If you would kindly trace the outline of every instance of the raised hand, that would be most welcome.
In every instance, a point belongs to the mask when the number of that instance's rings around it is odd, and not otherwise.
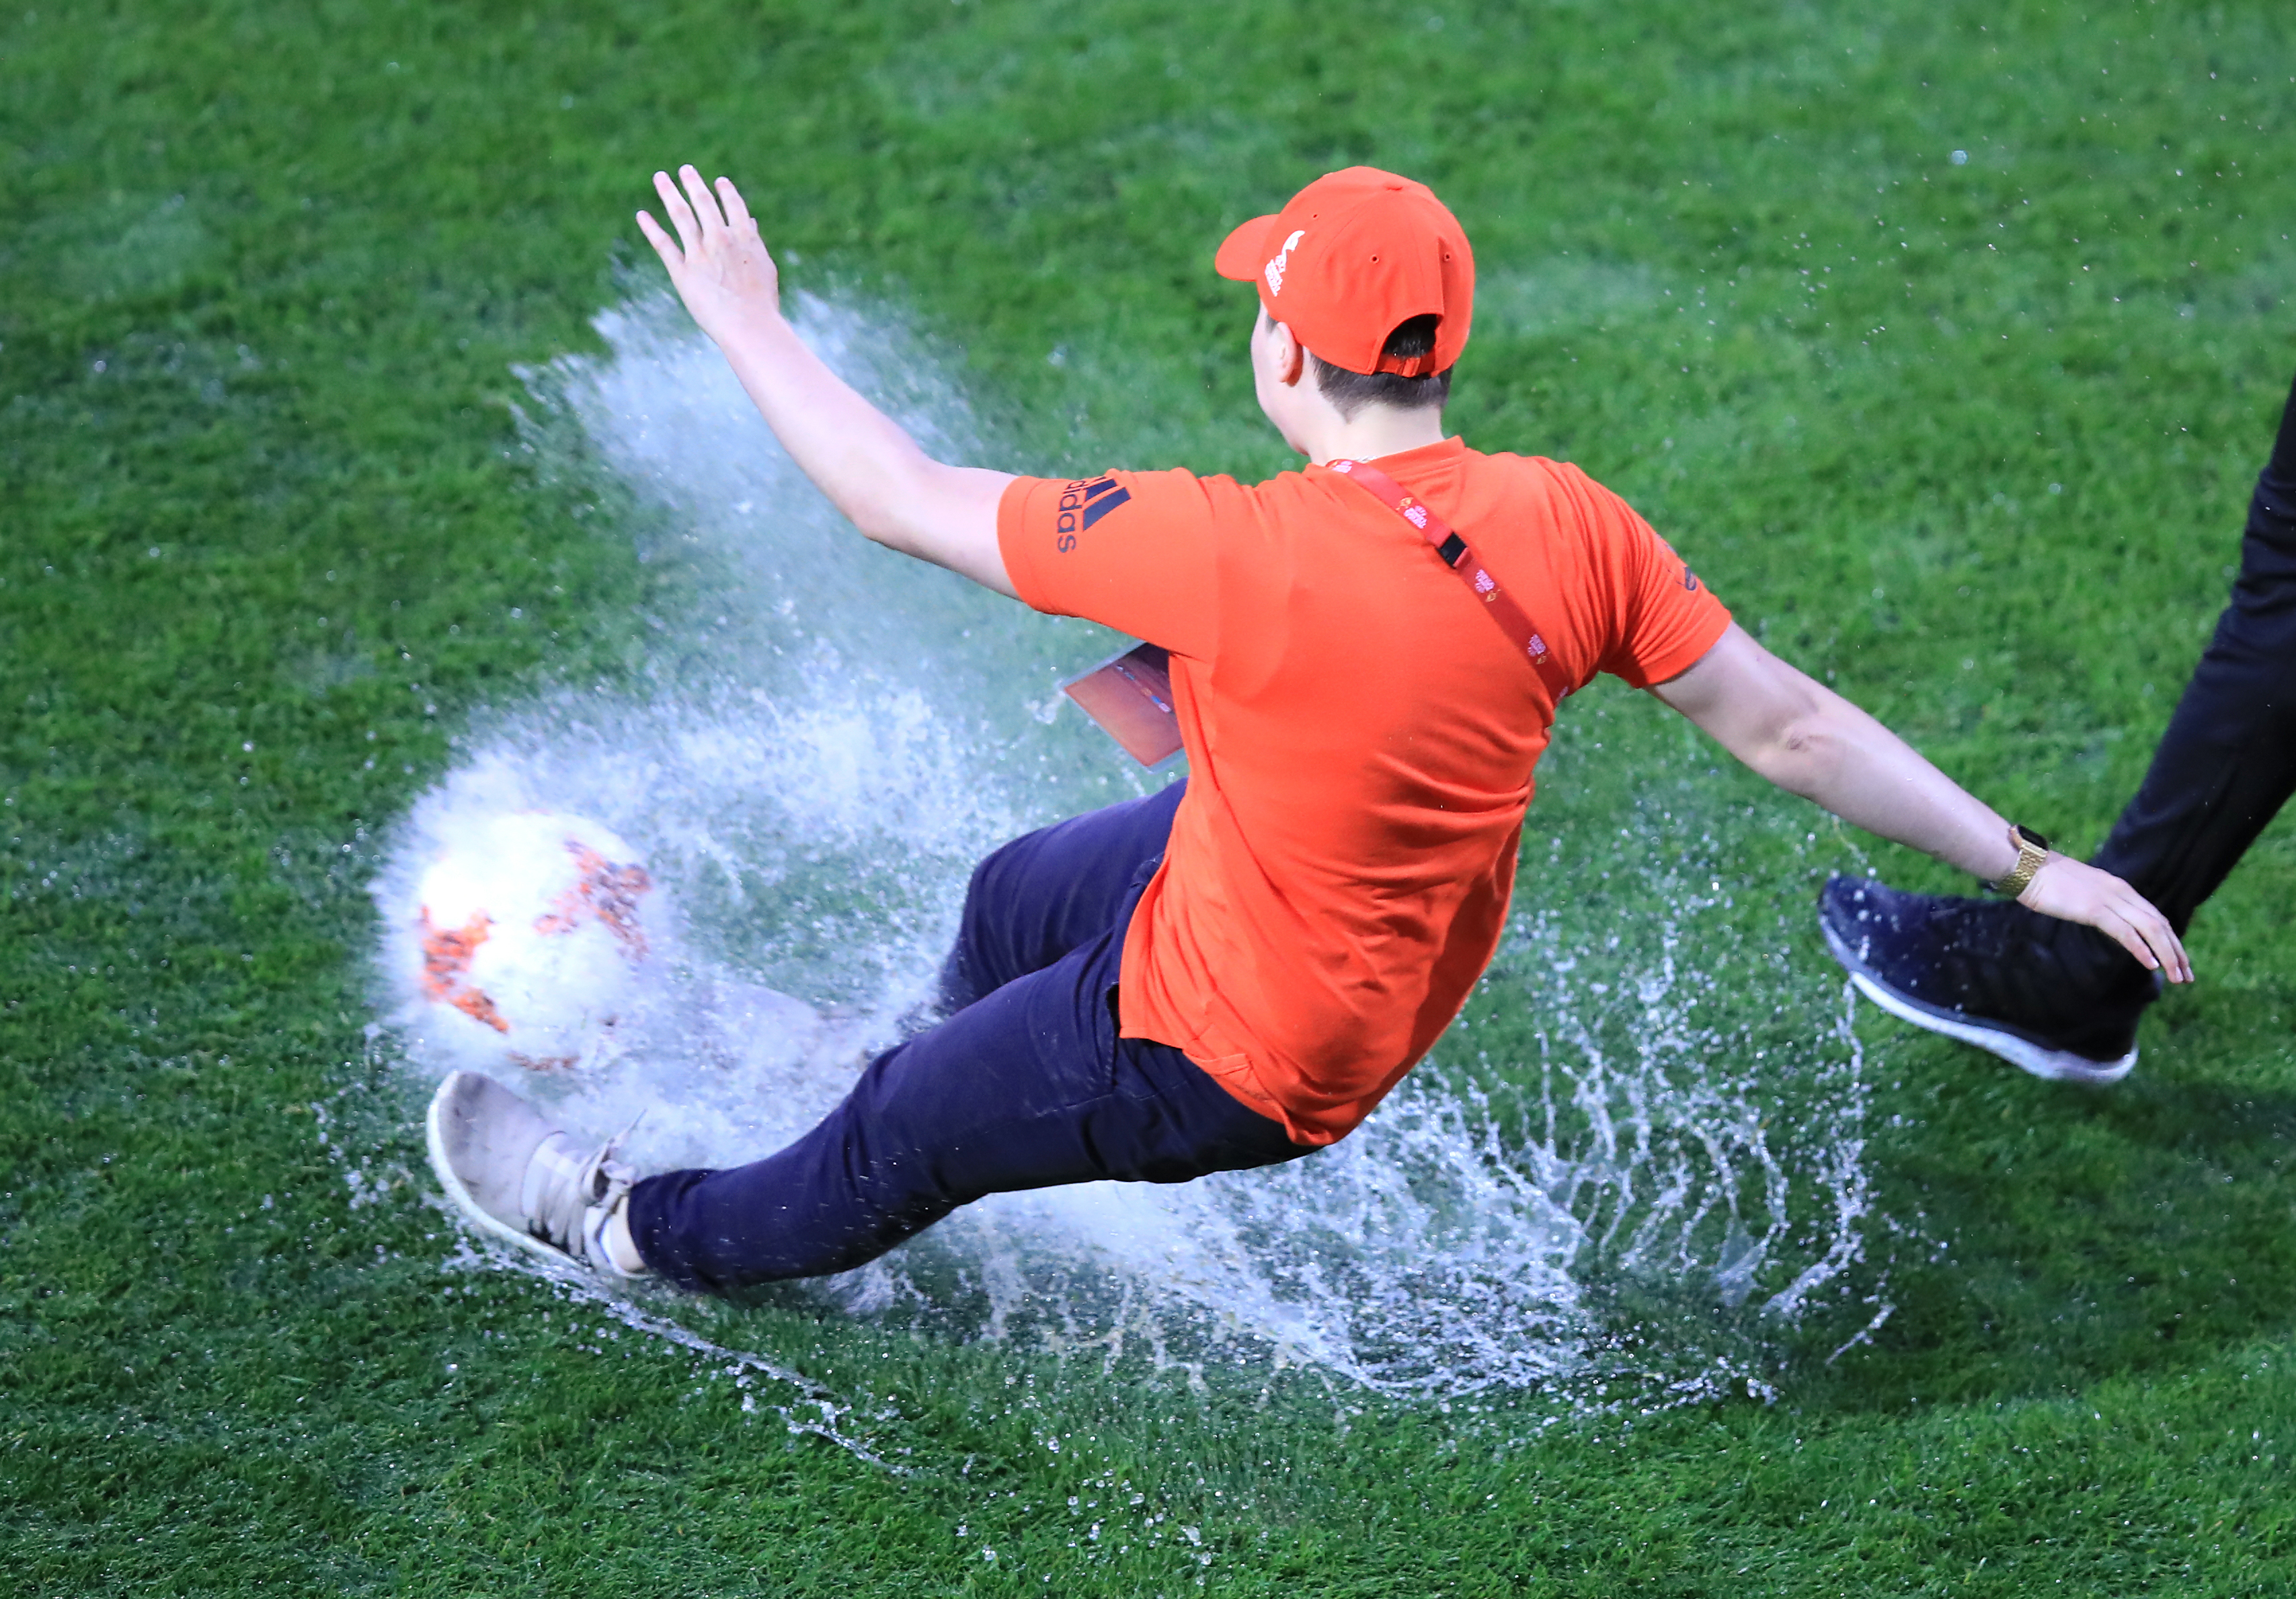
[[[741,195],[730,178],[719,177],[714,193],[693,165],[681,166],[676,183],[666,171],[654,174],[654,184],[676,236],[673,239],[646,210],[636,213],[638,226],[661,258],[682,300],[702,330],[723,347],[748,321],[779,318],[777,269]]]
[[[2159,970],[2169,982],[2191,982],[2193,975],[2188,955],[2163,914],[2120,878],[2074,859],[2052,852],[2017,898],[2029,910],[2093,926],[2111,936],[2148,969]]]

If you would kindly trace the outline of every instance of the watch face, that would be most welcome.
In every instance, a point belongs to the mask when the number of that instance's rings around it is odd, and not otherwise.
[[[2046,851],[2052,848],[2048,840],[2032,830],[2019,824],[2013,824],[2013,831],[2021,841]]]

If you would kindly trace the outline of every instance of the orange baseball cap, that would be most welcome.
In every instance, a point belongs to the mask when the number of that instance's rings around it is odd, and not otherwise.
[[[1376,168],[1356,167],[1325,175],[1299,192],[1280,213],[1247,221],[1231,233],[1218,250],[1215,270],[1233,281],[1254,281],[1270,319],[1285,324],[1305,347],[1326,362],[1348,371],[1424,376],[1449,370],[1464,349],[1472,324],[1473,262],[1464,231],[1451,212],[1423,184]],[[1385,357],[1382,347],[1400,323],[1428,314],[1439,318],[1432,354],[1408,357]]]

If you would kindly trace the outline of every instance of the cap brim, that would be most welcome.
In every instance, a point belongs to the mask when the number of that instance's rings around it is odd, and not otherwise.
[[[1263,264],[1262,255],[1271,226],[1277,218],[1272,214],[1248,220],[1232,231],[1217,250],[1214,266],[1218,275],[1231,281],[1257,282]]]

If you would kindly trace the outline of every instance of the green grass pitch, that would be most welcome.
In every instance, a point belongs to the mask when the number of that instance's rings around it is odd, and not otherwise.
[[[1368,160],[1431,181],[1473,233],[1483,288],[1452,421],[1475,444],[1570,457],[1634,500],[1770,645],[1858,698],[2003,810],[2088,849],[2129,791],[2223,599],[2244,501],[2296,361],[2296,15],[2269,0],[1723,4],[1352,0],[1184,7],[1070,0],[797,0],[761,4],[12,4],[0,24],[0,1587],[13,1594],[2263,1594],[2296,1588],[2295,827],[2284,816],[2194,929],[2201,984],[2157,1007],[2136,1076],[2105,1095],[2058,1090],[1865,1012],[1876,1204],[1920,1233],[1890,1270],[1891,1318],[1841,1358],[1785,1348],[1772,1398],[1590,1410],[1514,1443],[1439,1406],[1103,1376],[1095,1361],[758,1310],[726,1324],[852,1404],[882,1410],[880,1464],[789,1428],[684,1351],[521,1275],[443,1274],[453,1231],[407,1185],[366,1203],[311,1110],[389,1073],[365,1045],[374,849],[483,707],[644,673],[665,572],[519,450],[512,365],[598,348],[586,320],[652,267],[629,224],[653,168],[687,159],[740,178],[794,282],[897,305],[944,355],[1020,469],[1171,464],[1260,474],[1284,465],[1242,375],[1247,298],[1209,271],[1222,231],[1331,167]],[[1832,980],[1808,913],[1817,876],[1861,863],[1926,888],[1951,878],[1711,765],[1646,701],[1605,692],[1574,703],[1526,839],[1526,882],[1561,855],[1596,903],[1626,816],[1693,807],[1736,928],[1820,990]]]

